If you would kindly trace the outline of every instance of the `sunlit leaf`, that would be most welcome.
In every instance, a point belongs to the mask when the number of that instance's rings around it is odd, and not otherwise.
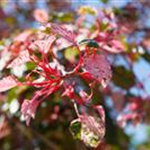
[[[30,55],[28,51],[26,50],[24,51],[22,51],[17,58],[14,59],[7,67],[7,68],[11,68],[22,65],[23,64],[29,61],[30,61]]]
[[[89,14],[92,15],[97,15],[97,13],[96,9],[95,9],[90,6],[83,6],[79,8],[78,13],[81,15]]]
[[[42,40],[36,40],[33,44],[32,43],[30,47],[34,49],[38,48],[39,50],[40,51],[46,53],[48,53],[50,51],[51,47],[56,39],[57,38],[53,35],[51,35],[47,38]]]
[[[0,92],[3,92],[8,90],[12,88],[17,86],[19,83],[15,77],[11,76],[6,76],[8,77],[4,77],[4,78],[0,80]]]
[[[70,30],[69,30],[65,27],[63,27],[59,25],[53,23],[52,25],[51,23],[51,26],[52,32],[61,36],[67,40],[68,41],[72,43],[75,43],[75,34]]]
[[[73,48],[70,48],[66,49],[64,54],[66,59],[73,63],[74,62],[75,62],[77,55],[78,57],[78,53],[77,49]]]

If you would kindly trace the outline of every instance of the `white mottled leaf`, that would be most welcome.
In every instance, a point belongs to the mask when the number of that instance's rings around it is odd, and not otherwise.
[[[46,53],[48,53],[53,43],[56,39],[57,38],[53,35],[51,35],[46,39],[41,40],[37,40],[32,44],[31,44],[30,48],[36,49],[34,48],[38,47],[39,49],[39,51]]]
[[[51,24],[52,32],[54,32],[54,33],[59,35],[66,39],[68,41],[72,43],[76,42],[75,41],[75,34],[70,30],[69,30],[66,28],[56,24]]]
[[[27,125],[29,126],[29,125],[31,118],[34,119],[35,117],[35,115],[37,108],[39,105],[41,101],[37,100],[29,100],[27,99],[23,101],[21,108],[21,113],[23,118],[26,122]]]
[[[26,50],[21,52],[20,52],[19,56],[12,61],[7,67],[7,68],[11,68],[22,65],[23,64],[29,61],[30,61],[30,55],[28,51]]]
[[[19,83],[15,77],[11,76],[8,76],[0,80],[0,92],[3,92],[12,88],[18,85]]]

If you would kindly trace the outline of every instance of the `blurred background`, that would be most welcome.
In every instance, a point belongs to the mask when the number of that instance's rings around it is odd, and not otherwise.
[[[97,90],[95,96],[95,101],[103,104],[106,114],[106,135],[102,144],[96,150],[150,150],[150,128],[149,124],[150,120],[150,0],[0,0],[0,78],[9,73],[4,67],[10,54],[3,54],[5,47],[9,46],[15,38],[23,38],[17,36],[21,33],[25,33],[30,35],[30,31],[36,30],[40,25],[39,21],[54,22],[66,24],[75,24],[77,20],[79,23],[82,18],[86,20],[83,24],[83,29],[94,32],[94,21],[98,16],[104,25],[110,21],[116,28],[120,28],[123,35],[120,39],[122,41],[125,51],[121,53],[110,54],[110,61],[112,62],[113,76],[112,80],[108,87],[103,91]],[[69,124],[76,116],[71,103],[66,99],[62,99],[59,92],[54,94],[47,98],[48,100],[44,101],[36,113],[36,117],[28,128],[21,120],[20,115],[20,105],[25,95],[32,95],[31,89],[20,88],[16,87],[9,91],[4,93],[0,93],[0,150],[89,150],[81,141],[74,140],[69,130]],[[13,74],[20,78],[23,76],[25,71],[32,68],[34,66],[28,64],[28,66],[21,66],[19,73],[13,69],[9,71]],[[89,10],[80,11],[82,6],[88,6]],[[66,59],[71,59],[70,55],[74,55],[66,52]],[[89,13],[95,9],[97,13],[96,17],[93,13]],[[128,117],[128,114],[135,114],[136,117],[132,115]]]

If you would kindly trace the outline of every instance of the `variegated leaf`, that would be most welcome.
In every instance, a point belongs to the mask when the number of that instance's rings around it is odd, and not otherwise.
[[[0,92],[3,92],[12,88],[18,85],[19,83],[15,77],[11,76],[8,76],[6,77],[1,80],[0,81]]]
[[[30,55],[28,51],[29,50],[25,50],[25,51],[20,52],[19,56],[12,61],[7,67],[7,68],[11,68],[22,65],[23,64],[29,61],[30,61]]]
[[[56,24],[51,24],[52,33],[53,31],[54,33],[59,35],[66,39],[68,41],[72,43],[75,43],[75,34],[71,31],[66,28]]]
[[[106,87],[108,82],[109,82],[112,76],[112,73],[110,63],[108,62],[106,54],[93,54],[89,55],[86,55],[83,60],[84,64],[84,67],[88,73],[89,72],[92,76],[92,77],[99,81],[102,85],[104,87]]]
[[[32,45],[31,43],[30,48],[36,49],[38,46],[39,50],[40,51],[46,53],[48,53],[52,45],[56,39],[57,38],[53,35],[50,35],[47,39],[41,40],[36,40]]]
[[[23,101],[21,108],[21,113],[23,118],[26,122],[27,125],[31,124],[30,123],[31,118],[33,118],[34,120],[35,116],[35,115],[37,108],[39,105],[41,101],[37,100],[27,100],[27,99]]]

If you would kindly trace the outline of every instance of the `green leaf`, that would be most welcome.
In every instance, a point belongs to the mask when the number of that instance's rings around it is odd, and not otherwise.
[[[98,44],[95,40],[85,39],[83,40],[80,42],[79,41],[80,46],[82,44],[86,44],[88,47],[99,48],[99,45]]]
[[[79,13],[83,15],[87,15],[87,14],[95,16],[97,13],[95,9],[90,6],[82,6],[81,8],[80,6]]]
[[[109,1],[107,0],[100,0],[104,3],[107,3]]]
[[[77,56],[78,56],[78,50],[75,48],[69,48],[67,49],[66,49],[64,53],[65,57],[68,61],[73,62],[75,61]]]
[[[36,66],[37,65],[32,62],[27,62],[26,64],[27,70],[31,70],[35,69]]]
[[[75,120],[73,120],[70,125],[70,129],[72,134],[75,139],[81,139],[81,122],[77,119]]]
[[[141,56],[149,63],[150,63],[150,54],[146,52]]]
[[[57,20],[57,22],[63,23],[61,22],[65,23],[69,23],[73,21],[74,17],[74,13],[70,13],[72,12],[68,13],[60,12],[61,13],[56,12],[58,13],[52,12],[51,16],[51,20]]]
[[[112,80],[115,85],[127,90],[131,88],[131,87],[135,85],[135,77],[132,71],[128,70],[123,66],[116,66],[118,67],[113,67],[113,76]]]

